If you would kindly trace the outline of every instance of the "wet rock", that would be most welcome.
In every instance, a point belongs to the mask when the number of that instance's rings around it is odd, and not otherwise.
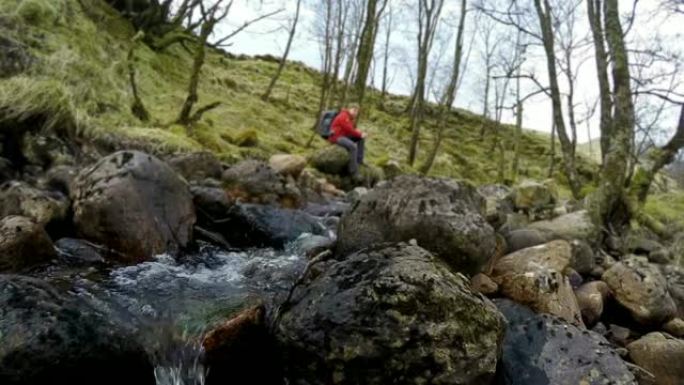
[[[308,202],[306,206],[301,209],[311,215],[318,217],[339,217],[343,215],[350,207],[349,203],[341,201],[334,200],[323,203],[316,203]]]
[[[355,203],[350,211],[344,214],[340,224],[336,254],[340,257],[376,243],[407,241],[415,239],[420,246],[436,254],[457,271],[475,275],[494,253],[496,238],[492,228],[483,217],[484,200],[470,184],[444,179],[435,179],[412,176],[401,176],[377,186]]]
[[[579,288],[584,282],[583,278],[582,277],[577,271],[570,267],[568,267],[562,272],[568,279],[573,290],[575,290]]]
[[[505,296],[530,307],[538,312],[556,315],[571,323],[583,326],[581,314],[574,292],[568,278],[561,273],[569,266],[571,258],[571,247],[566,241],[555,241],[550,243],[521,250],[503,257],[495,265],[492,274],[492,279],[499,285],[501,293]]]
[[[353,203],[368,194],[369,190],[368,188],[362,187],[356,187],[346,195],[346,200],[351,203]]]
[[[580,210],[549,220],[539,221],[531,223],[528,227],[548,232],[550,236],[556,239],[562,239],[569,240],[578,239],[590,242],[595,238],[598,233],[595,228],[587,211],[585,210]]]
[[[662,333],[654,332],[647,335],[632,343],[627,346],[630,354],[630,358],[638,365],[642,367],[654,375],[658,385],[681,385],[684,378],[684,340],[674,338]]]
[[[610,290],[607,284],[602,281],[595,281],[584,284],[575,291],[577,301],[581,311],[582,317],[586,325],[590,326],[595,324],[600,319],[603,312],[605,301],[610,297]]]
[[[476,292],[480,293],[484,295],[489,296],[493,295],[497,293],[499,289],[497,284],[491,278],[484,274],[479,273],[471,278],[471,288]]]
[[[656,265],[650,264],[646,258],[633,256],[616,263],[604,273],[602,280],[608,284],[616,299],[622,306],[629,310],[634,319],[640,323],[658,325],[674,317],[676,313],[676,306],[668,291],[667,281]]]
[[[216,222],[226,218],[228,211],[233,204],[232,200],[223,188],[200,185],[195,185],[190,188],[196,210],[199,225],[211,228],[215,226]]]
[[[32,187],[23,182],[15,181],[7,182],[0,187],[0,218],[11,215],[16,215],[28,217],[40,224],[45,225],[54,221],[62,221],[66,218],[69,207],[69,202],[68,198],[60,193],[49,192]]]
[[[326,230],[315,217],[298,210],[277,208],[279,207],[238,203],[231,207],[222,223],[217,228],[230,244],[236,247],[269,247],[282,248],[289,242],[296,240],[299,236],[305,233],[317,235],[325,235]]]
[[[553,208],[558,199],[558,194],[555,187],[551,183],[540,183],[535,181],[527,180],[522,182],[514,188],[512,193],[514,206],[518,210],[530,213],[534,213]]]
[[[684,338],[684,320],[680,318],[674,318],[663,325],[663,330],[668,333],[676,337],[680,338]]]
[[[196,218],[192,198],[187,185],[168,165],[155,157],[138,151],[120,151],[103,158],[94,165],[83,170],[77,177],[73,199],[74,220],[79,236],[117,251],[116,258],[126,262],[139,262],[165,252],[176,252],[190,243]]]
[[[174,155],[166,161],[175,171],[184,177],[187,181],[200,181],[209,178],[220,179],[223,170],[221,163],[211,152],[196,152]]]
[[[301,192],[297,186],[290,184],[284,176],[279,174],[264,162],[253,160],[246,160],[231,167],[223,172],[222,179],[229,194],[234,198],[244,202],[266,204],[279,204],[285,207],[298,207],[301,203]]]
[[[523,249],[543,244],[549,241],[541,231],[534,229],[520,229],[508,232],[505,238],[506,240],[507,248],[506,253],[509,254],[517,251]]]
[[[89,305],[79,298],[61,294],[45,282],[30,278],[11,275],[0,275],[0,335],[4,342],[0,346],[0,381],[3,385],[52,384],[88,385],[92,384],[115,385],[125,384],[136,385],[148,385],[154,383],[153,369],[144,351],[130,332],[113,323],[112,318]]]
[[[321,274],[296,290],[293,298],[276,327],[276,334],[282,348],[287,377],[291,383],[321,384],[403,384],[430,383],[477,384],[490,383],[494,376],[504,330],[503,319],[489,300],[472,292],[466,277],[453,273],[441,262],[419,247],[400,244],[367,249],[330,264]]]
[[[210,368],[207,378],[207,385],[220,384],[246,385],[251,384],[277,385],[282,383],[282,372],[277,355],[274,341],[270,335],[265,323],[263,306],[257,306],[243,310],[232,318],[212,329],[206,336],[203,342],[206,358],[205,363]]]
[[[270,157],[269,162],[270,167],[278,173],[284,175],[289,175],[297,179],[307,164],[307,159],[304,157],[299,155],[285,154],[277,154]]]
[[[69,238],[61,238],[55,243],[60,259],[69,265],[76,266],[99,264],[103,264],[106,262],[99,251],[102,249],[84,240]]]
[[[545,315],[538,315],[528,308],[506,299],[494,300],[499,309],[507,319],[508,324],[501,362],[501,383],[508,385],[568,385],[591,384],[637,385],[635,378],[625,363],[602,336],[596,333],[568,324],[561,319]]]
[[[304,255],[308,258],[312,258],[327,250],[334,248],[334,240],[326,236],[307,234],[302,234],[291,244],[291,248],[297,255]]]
[[[46,262],[57,256],[50,238],[41,225],[26,217],[18,216],[8,216],[0,219],[0,272],[14,272]]]

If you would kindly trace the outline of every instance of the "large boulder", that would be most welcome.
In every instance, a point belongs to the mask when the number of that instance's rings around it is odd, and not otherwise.
[[[247,160],[234,165],[223,172],[222,179],[228,192],[231,196],[244,202],[266,204],[279,204],[285,207],[295,207],[301,205],[301,192],[295,184],[282,175],[279,174],[266,163],[261,161],[253,160]]]
[[[655,332],[647,335],[634,342],[630,343],[627,347],[631,359],[637,364],[653,374],[657,385],[681,385],[684,380],[684,340],[674,338],[666,334]]]
[[[553,209],[554,206],[558,199],[558,194],[555,187],[552,183],[542,183],[530,180],[526,180],[517,185],[513,190],[512,195],[514,207],[518,210],[530,213],[540,212],[538,211]]]
[[[408,241],[415,238],[419,245],[443,259],[456,270],[475,275],[495,252],[496,238],[493,230],[483,216],[484,200],[470,184],[444,179],[436,179],[411,176],[401,176],[379,185],[355,202],[351,210],[344,214],[341,221],[338,234],[337,255],[346,255],[374,243]]]
[[[563,240],[521,250],[503,257],[495,264],[492,274],[493,280],[499,285],[501,293],[507,297],[526,305],[538,312],[552,314],[560,317],[573,324],[583,325],[582,321],[581,312],[569,280],[563,273],[570,264],[571,258],[571,246]]]
[[[13,272],[49,261],[57,256],[57,254],[50,238],[41,225],[28,218],[19,216],[8,216],[0,219],[0,272],[5,271]]]
[[[220,179],[223,170],[221,163],[211,152],[195,152],[175,155],[169,158],[167,162],[171,167],[188,181],[199,181],[207,178]]]
[[[237,203],[230,208],[221,222],[216,228],[232,246],[241,247],[271,247],[282,248],[288,243],[294,241],[301,235],[305,233],[317,235],[324,235],[327,231],[317,218],[299,210],[285,209],[272,206]]]
[[[602,336],[594,332],[579,328],[553,316],[535,314],[532,310],[507,299],[499,299],[494,301],[507,320],[507,330],[501,362],[500,383],[506,385],[600,385],[604,384],[623,385],[637,385],[635,378],[625,363]]]
[[[603,274],[602,280],[607,283],[619,303],[629,311],[635,320],[643,324],[652,325],[659,325],[674,317],[676,313],[676,306],[668,291],[668,284],[658,265],[652,264],[644,257],[631,256],[615,264]]]
[[[282,348],[287,379],[296,384],[474,384],[487,384],[494,376],[504,331],[503,319],[491,302],[470,290],[468,280],[462,275],[453,273],[441,262],[419,247],[400,244],[370,248],[331,263],[322,273],[295,290],[293,297],[276,326],[276,334]]]
[[[312,166],[319,171],[326,174],[339,175],[344,175],[348,174],[349,154],[344,148],[336,145],[330,145],[321,150],[320,150],[313,155],[310,160]]]
[[[306,166],[307,162],[306,158],[300,155],[284,154],[276,154],[270,157],[269,162],[270,167],[278,173],[286,176],[289,175],[295,178],[299,176]]]
[[[23,182],[14,181],[8,182],[0,186],[0,218],[11,215],[18,215],[28,217],[40,224],[45,225],[53,221],[62,221],[66,218],[69,207],[69,201],[66,196],[59,193],[44,191],[30,186]]]
[[[570,240],[577,239],[591,242],[596,238],[598,233],[596,228],[592,222],[589,213],[585,210],[582,210],[563,215],[550,220],[537,221],[530,224],[529,228],[545,231],[549,237],[556,239],[561,239]]]
[[[132,334],[113,322],[112,318],[92,307],[79,298],[61,294],[44,281],[13,275],[0,275],[0,363],[0,381],[3,385],[54,384],[88,385],[92,384],[115,385],[125,384],[136,385],[148,385],[154,382],[153,369],[144,351]]]
[[[166,252],[175,252],[189,244],[196,218],[192,198],[187,185],[168,165],[155,157],[138,151],[120,151],[103,158],[94,165],[81,171],[76,181],[73,199],[74,220],[78,233],[81,237],[114,249],[124,262],[136,262],[146,260],[158,254]]]

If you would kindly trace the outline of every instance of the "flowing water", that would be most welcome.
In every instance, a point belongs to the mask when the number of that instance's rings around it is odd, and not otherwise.
[[[237,311],[257,301],[282,301],[292,285],[306,268],[307,260],[296,247],[289,247],[284,250],[256,249],[237,252],[228,252],[212,246],[204,245],[197,253],[177,258],[166,255],[158,255],[154,260],[136,265],[118,268],[99,275],[79,274],[75,277],[53,276],[52,281],[69,281],[70,290],[88,299],[113,317],[119,317],[121,324],[130,326],[142,340],[155,366],[155,377],[158,385],[203,385],[209,369],[203,366],[202,335],[213,325],[228,318]]]

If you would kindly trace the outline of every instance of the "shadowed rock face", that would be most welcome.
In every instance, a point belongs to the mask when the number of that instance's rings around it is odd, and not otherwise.
[[[0,272],[16,272],[22,269],[31,267],[38,264],[46,262],[57,256],[52,243],[48,235],[42,226],[28,218],[20,216],[8,216],[0,219]],[[2,341],[2,335],[0,335],[0,341]]]
[[[416,239],[418,244],[441,258],[457,271],[475,275],[494,253],[496,242],[494,231],[482,215],[484,211],[484,200],[473,187],[465,183],[442,179],[435,179],[410,176],[402,176],[381,184],[355,202],[351,210],[342,217],[338,236],[339,240],[336,252],[338,256],[343,256],[373,244],[385,242],[398,242]]]
[[[635,378],[626,365],[605,339],[596,333],[573,326],[556,317],[536,314],[528,308],[506,299],[498,299],[494,301],[507,320],[508,324],[501,362],[498,385],[576,385],[581,384],[596,385],[603,384],[626,385],[637,385]]]
[[[658,385],[681,385],[684,378],[684,340],[673,338],[667,334],[655,332],[650,333],[636,341],[632,342],[627,346],[630,356],[636,364],[642,367],[655,375],[655,380]]]
[[[59,294],[48,284],[40,280],[11,275],[0,275],[0,363],[0,382],[4,385],[15,385],[34,384],[38,385],[57,384],[86,385],[94,384],[113,385],[147,385],[154,384],[153,370],[142,347],[137,344],[130,334],[112,323],[106,315],[100,313],[77,298]]]
[[[294,293],[292,304],[288,306],[276,328],[276,335],[282,348],[287,376],[295,384],[485,384],[490,382],[494,375],[504,331],[503,319],[489,300],[472,292],[466,277],[451,272],[448,267],[420,247],[399,244],[380,246],[362,251],[339,261],[332,261],[319,276],[313,278]]]
[[[138,151],[121,151],[103,158],[93,166],[82,170],[75,182],[75,189],[73,198],[74,221],[79,235],[84,238],[116,250],[125,262],[140,262],[163,252],[175,252],[189,243],[196,218],[192,198],[187,185],[167,164],[152,156]]]

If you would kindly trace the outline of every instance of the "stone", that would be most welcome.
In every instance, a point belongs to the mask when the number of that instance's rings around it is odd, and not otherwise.
[[[617,346],[626,347],[631,341],[632,335],[633,337],[633,332],[628,328],[610,323],[607,338]]]
[[[593,325],[600,320],[602,313],[603,315],[604,304],[610,295],[610,290],[607,284],[602,281],[595,281],[584,284],[575,291],[578,304],[580,308],[583,320],[587,326]]]
[[[656,380],[656,385],[681,385],[684,378],[684,340],[674,338],[663,333],[653,332],[631,343],[627,346],[630,356],[634,363],[645,369],[654,375]]]
[[[570,240],[577,239],[586,241],[591,243],[598,233],[590,218],[589,213],[585,210],[580,210],[549,220],[537,221],[530,224],[530,228],[546,231],[550,236],[556,239],[561,239]]]
[[[221,163],[211,152],[195,152],[191,153],[177,154],[169,158],[167,162],[175,171],[189,181],[200,181],[209,178],[220,179],[223,170]]]
[[[485,199],[485,215],[489,223],[496,228],[501,227],[506,220],[506,216],[514,212],[514,207],[511,188],[507,186],[498,184],[494,184],[490,185],[485,185],[478,187],[478,191]]]
[[[353,204],[352,208],[342,216],[338,232],[337,255],[342,256],[350,254],[364,247],[379,243],[407,241],[415,239],[420,246],[437,255],[445,261],[456,271],[472,275],[478,273],[494,254],[496,243],[494,231],[482,215],[484,208],[484,200],[470,184],[444,179],[437,179],[413,176],[401,176],[388,181],[383,182]]]
[[[574,326],[557,317],[536,314],[524,306],[506,299],[498,299],[494,301],[507,320],[508,325],[504,344],[500,370],[500,384],[513,385],[597,385],[602,384],[625,385],[637,385],[636,380],[626,364],[603,337],[597,333]]]
[[[583,326],[580,309],[569,279],[561,273],[569,266],[571,258],[571,248],[569,243],[561,240],[542,245],[520,250],[512,254],[506,255],[495,264],[492,274],[492,278],[499,286],[500,290],[503,295],[520,303],[529,306],[537,312],[552,314],[560,317],[571,323]]]
[[[676,316],[684,319],[684,268],[680,266],[672,264],[667,264],[665,265],[659,265],[661,271],[667,282],[668,291],[672,299],[674,300],[677,310]]]
[[[50,238],[42,226],[29,218],[20,216],[8,216],[0,219],[0,272],[15,272],[43,263],[48,262],[57,256]]]
[[[111,315],[97,309],[80,297],[60,293],[52,286],[41,280],[15,275],[0,275],[0,337],[3,341],[0,345],[0,383],[5,385],[44,384],[61,384],[84,385],[92,384],[115,385],[125,384],[136,385],[154,384],[154,371],[145,351],[131,331],[116,323]]]
[[[98,264],[105,264],[106,261],[100,252],[100,248],[84,240],[69,238],[61,238],[55,243],[60,259],[70,266],[80,266]]]
[[[283,154],[276,154],[270,157],[269,162],[270,167],[278,173],[284,175],[290,175],[297,179],[307,164],[307,159],[301,155]]]
[[[604,273],[602,280],[607,283],[618,302],[629,311],[634,319],[642,324],[653,325],[659,325],[674,317],[676,313],[676,306],[668,291],[668,285],[666,279],[660,271],[658,265],[650,264],[645,257],[632,256],[616,263]]]
[[[329,145],[314,154],[310,160],[312,166],[319,171],[326,174],[339,175],[347,175],[349,172],[348,166],[349,162],[349,156],[347,151],[342,147],[335,145]]]
[[[319,274],[298,287],[276,326],[276,335],[283,353],[286,376],[290,383],[322,384],[487,384],[493,380],[504,333],[504,321],[492,303],[481,295],[471,292],[468,281],[463,275],[452,273],[447,266],[420,247],[402,244],[371,247],[338,261],[333,261]]]
[[[68,198],[61,193],[49,192],[32,187],[23,182],[15,181],[4,183],[0,188],[0,218],[11,215],[16,215],[28,217],[42,225],[46,225],[51,222],[57,222],[65,220],[70,204]]]
[[[493,295],[497,293],[499,289],[497,284],[491,278],[481,272],[471,278],[471,288],[476,292],[480,293],[484,295],[489,296]]]
[[[509,254],[517,251],[523,249],[543,244],[548,242],[545,235],[541,231],[534,229],[521,229],[508,232],[505,237],[507,246],[506,254]]]
[[[41,181],[39,187],[45,190],[57,191],[68,197],[72,195],[74,182],[79,172],[79,171],[75,166],[62,165],[52,167],[46,172],[45,176]]]
[[[253,160],[247,160],[234,165],[223,172],[222,176],[222,180],[230,196],[235,199],[247,203],[270,204],[278,204],[284,207],[297,207],[301,204],[302,194],[298,187],[289,184],[285,176],[279,174],[266,163],[261,161]]]
[[[217,221],[223,220],[234,203],[231,198],[223,188],[200,185],[195,185],[190,187],[190,191],[192,195],[197,215],[197,223],[201,226],[211,228],[215,226]]]
[[[269,247],[282,248],[305,233],[316,235],[326,235],[327,231],[318,219],[300,210],[286,209],[270,206],[237,203],[230,208],[219,226],[215,227],[233,247]]]
[[[680,338],[684,338],[684,320],[680,318],[674,318],[663,325],[663,330],[668,333],[676,337]]]
[[[133,263],[147,260],[156,255],[167,252],[174,253],[185,247],[190,243],[196,218],[191,194],[187,185],[166,163],[151,155],[136,151],[119,151],[103,158],[94,165],[81,171],[76,179],[73,200],[74,221],[78,236],[116,251],[113,257],[124,262]]]
[[[575,239],[570,242],[572,249],[572,256],[571,267],[579,273],[583,275],[587,275],[591,273],[596,266],[596,257],[590,245],[585,241]]]
[[[382,165],[382,170],[384,174],[387,179],[391,179],[396,177],[405,173],[405,172],[400,163],[397,160],[391,159]]]
[[[553,208],[558,199],[558,194],[554,186],[549,183],[541,183],[531,180],[527,180],[522,182],[514,188],[512,193],[513,197],[513,202],[516,209],[531,213]]]

